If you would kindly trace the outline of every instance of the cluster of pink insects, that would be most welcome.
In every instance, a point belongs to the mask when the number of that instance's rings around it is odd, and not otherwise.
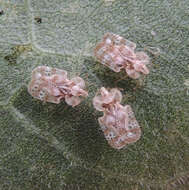
[[[98,119],[100,125],[106,139],[111,147],[116,149],[120,149],[127,145],[135,142],[140,139],[141,134],[141,130],[139,125],[130,106],[129,105],[123,106],[121,104],[122,96],[120,91],[115,88],[108,90],[106,88],[102,87],[93,99],[93,105],[98,111],[102,111],[104,115]],[[32,78],[29,84],[28,89],[29,92],[33,97],[45,102],[60,103],[64,99],[67,104],[73,107],[80,103],[82,97],[87,97],[88,93],[85,89],[85,83],[83,79],[79,77],[75,77],[69,80],[65,70],[43,66],[39,66],[32,71]],[[103,64],[107,66],[115,72],[119,72],[124,69],[129,77],[135,79],[139,78],[141,74],[148,74],[149,71],[146,65],[149,63],[149,57],[143,52],[135,52],[136,45],[134,43],[127,40],[118,35],[110,33],[104,35],[102,42],[101,41],[96,47],[94,51],[95,57]]]

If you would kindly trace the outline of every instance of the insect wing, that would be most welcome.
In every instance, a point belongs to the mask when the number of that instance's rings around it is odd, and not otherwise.
[[[131,49],[124,45],[121,45],[116,47],[118,48],[120,53],[122,57],[122,59],[123,57],[125,61],[126,60],[128,62],[132,62],[130,63],[134,62],[134,61],[136,58],[135,52]]]
[[[80,104],[81,100],[79,97],[75,96],[70,96],[66,95],[65,97],[65,101],[67,104],[72,106],[73,107],[78,106],[76,105]]]
[[[49,91],[52,89],[49,89],[49,86],[47,82],[45,81],[37,80],[33,80],[29,83],[28,90],[28,91],[33,97],[45,102],[47,102],[58,103],[56,104],[60,103],[60,101],[61,97],[59,96],[56,97],[50,94]]]
[[[111,43],[113,45],[119,45],[124,44],[125,46],[126,40],[124,38],[118,35],[112,33],[108,33],[104,35],[103,40],[105,43],[110,44]]]
[[[128,126],[125,126],[127,132],[126,133],[122,138],[125,138],[125,140],[127,143],[128,144],[133,143],[140,139],[141,134],[141,130],[139,125],[136,119],[131,107],[128,105],[125,106],[125,107],[127,111],[129,120],[128,121]]]
[[[44,77],[44,76],[48,77],[46,76],[52,76],[56,74],[60,75],[65,78],[67,78],[67,72],[64,70],[59,69],[55,68],[53,68],[46,66],[39,66],[35,68],[32,72],[32,78],[36,76],[38,74],[39,74]]]
[[[136,44],[124,38],[123,37],[116,34],[110,33],[108,33],[104,35],[103,40],[105,42],[110,44],[110,41],[112,45],[116,45],[120,46],[122,45],[126,46],[130,49],[134,51],[136,47]]]
[[[70,80],[73,81],[75,85],[76,85],[82,89],[86,88],[85,87],[85,82],[82,78],[78,77],[75,77]]]
[[[125,124],[125,126],[119,125],[115,126],[114,123],[115,118],[110,119],[106,114],[98,120],[102,130],[104,133],[104,135],[110,146],[116,149],[120,149],[127,145],[135,142],[140,139],[141,134],[141,130],[139,125],[130,106],[126,105],[125,108],[127,116],[125,116],[125,122],[121,121],[124,119],[120,119],[120,124],[121,123]],[[119,121],[116,122],[119,123]]]
[[[107,54],[109,54],[109,50],[111,46],[104,43],[105,42],[101,42],[98,44],[97,45],[94,51],[94,54],[98,61],[99,60],[102,64],[107,65],[109,65],[110,60],[111,62],[111,57]]]
[[[104,121],[106,121],[105,116],[106,118],[105,114],[104,116],[99,118],[98,120],[102,131],[103,131],[105,138],[108,142],[108,144],[114,148],[118,149],[117,148],[114,143],[118,138],[119,137],[115,128],[111,127],[109,126],[111,125],[106,125],[108,124]]]
[[[122,68],[124,63],[124,59],[121,56],[118,48],[114,46],[110,45],[105,44],[107,43],[101,42],[102,43],[98,44],[95,50],[95,56],[102,64],[107,66],[112,70],[119,73]]]
[[[32,78],[34,78],[38,75],[40,74],[42,77],[45,76],[50,76],[51,74],[51,69],[52,71],[51,67],[43,66],[39,66],[35,68],[32,72]]]
[[[98,120],[102,131],[103,131],[105,137],[108,142],[108,144],[112,147],[116,149],[120,149],[124,147],[127,143],[123,140],[122,141],[121,136],[125,134],[126,133],[126,129],[123,127],[122,127],[119,125],[116,126],[115,124],[116,119],[113,115],[105,114],[104,115],[104,116],[99,118]]]
[[[149,61],[149,56],[144,52],[136,52],[136,59],[140,61],[141,63],[145,64],[149,64],[150,60]]]

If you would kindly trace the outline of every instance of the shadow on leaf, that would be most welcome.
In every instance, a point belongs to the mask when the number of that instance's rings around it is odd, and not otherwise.
[[[104,151],[105,145],[105,140],[102,136],[96,119],[97,117],[94,113],[93,107],[92,109],[84,102],[77,106],[73,108],[64,102],[57,105],[49,103],[44,103],[31,97],[28,93],[25,87],[20,93],[14,102],[14,106],[25,116],[27,120],[37,128],[39,128],[42,132],[50,134],[58,140],[58,142],[64,144],[67,148],[67,150],[71,151],[75,156],[86,162],[89,162],[89,164],[94,164],[101,157],[101,153]]]

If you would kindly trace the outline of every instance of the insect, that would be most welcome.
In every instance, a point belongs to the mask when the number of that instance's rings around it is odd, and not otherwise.
[[[109,91],[106,88],[102,87],[99,92],[93,99],[93,104],[95,108],[99,111],[101,111],[105,114],[102,117],[98,118],[99,123],[106,139],[111,147],[115,148],[116,149],[120,149],[127,145],[135,142],[140,139],[141,134],[141,130],[139,125],[135,117],[131,107],[129,105],[123,106],[120,103],[122,99],[122,95],[120,91],[119,90],[114,88]]]
[[[43,23],[42,22],[42,18],[38,17],[35,17],[34,20],[39,24]]]
[[[99,61],[104,65],[108,67],[112,70],[116,72],[120,72],[124,68],[128,76],[134,79],[135,79],[139,78],[141,74],[142,74],[146,75],[150,73],[146,65],[149,64],[149,57],[143,52],[135,52],[136,44],[128,40],[127,40],[120,36],[112,33],[109,33],[105,34],[102,41],[98,43],[94,51],[94,54],[98,61]]]
[[[33,70],[32,73],[32,78],[28,86],[28,91],[33,97],[45,102],[50,102],[58,104],[64,98],[67,104],[72,106],[73,107],[77,105],[81,102],[81,98],[79,97],[84,97],[88,96],[88,95],[87,91],[83,90],[85,89],[85,83],[83,79],[79,77],[72,78],[70,81],[67,76],[67,72],[64,70],[53,68],[46,66],[39,66]]]

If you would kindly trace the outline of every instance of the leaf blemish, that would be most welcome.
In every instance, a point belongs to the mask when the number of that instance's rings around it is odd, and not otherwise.
[[[26,44],[28,45],[18,45],[12,48],[12,53],[9,54],[4,57],[4,59],[8,61],[10,65],[11,64],[15,64],[17,59],[22,53],[29,52],[33,49],[32,48],[31,44]]]
[[[39,24],[43,23],[42,22],[42,18],[38,17],[35,17],[34,20]]]

